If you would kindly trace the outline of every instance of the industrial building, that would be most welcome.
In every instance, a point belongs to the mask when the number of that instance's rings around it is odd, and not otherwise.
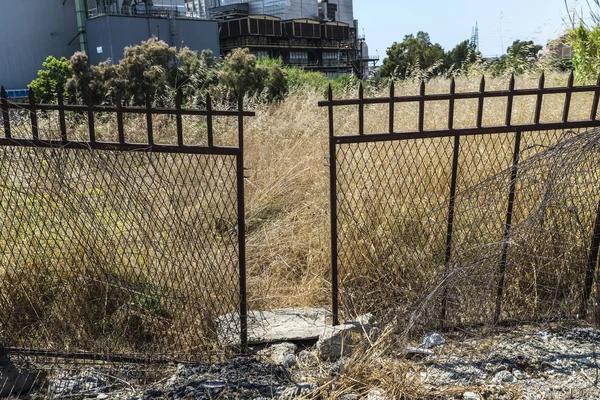
[[[187,0],[0,0],[0,84],[6,87],[10,95],[17,96],[34,79],[47,56],[69,57],[77,51],[85,51],[94,65],[110,58],[115,63],[121,60],[125,47],[155,37],[177,47],[185,46],[198,51],[209,49],[216,55],[220,53],[217,21],[199,18],[187,12]]]
[[[364,37],[358,34],[358,21],[354,19],[352,0],[18,0],[0,0],[0,25],[2,32],[0,39],[0,82],[14,95],[21,93],[34,78],[47,56],[70,57],[75,51],[85,51],[93,65],[109,59],[116,64],[121,60],[125,47],[155,37],[179,48],[185,46],[197,51],[209,49],[218,55],[225,55],[237,47],[247,47],[258,57],[279,57],[287,64],[322,72],[332,76],[348,73],[364,76],[378,58],[369,56]]]

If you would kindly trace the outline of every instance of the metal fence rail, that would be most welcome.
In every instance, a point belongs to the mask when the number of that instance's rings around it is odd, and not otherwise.
[[[125,107],[119,99],[116,106],[66,105],[59,93],[58,104],[37,104],[32,90],[27,103],[12,103],[1,88],[0,187],[0,340],[4,349],[14,353],[78,359],[114,360],[124,362],[200,361],[215,353],[224,352],[222,336],[234,337],[242,350],[247,344],[243,138],[244,118],[255,114],[244,110],[242,100],[234,111],[213,110],[213,101],[207,96],[205,110],[182,108],[180,92],[174,108],[153,108],[149,100],[146,107]],[[213,119],[217,117],[237,118],[237,146],[215,146]],[[207,145],[187,145],[184,133],[184,116],[202,117]],[[174,119],[176,127],[172,143],[157,143],[155,122],[158,115]],[[90,140],[70,140],[68,125],[72,119],[77,127],[83,125]],[[118,141],[97,140],[99,128],[117,133]],[[231,331],[223,332],[217,321],[224,316],[236,319],[224,325]],[[45,127],[48,120],[56,124],[60,138],[53,138],[54,129]],[[133,126],[137,136],[135,143],[125,140]],[[117,124],[106,126],[115,117]]]
[[[597,115],[600,96],[600,82],[589,86],[575,86],[572,74],[566,87],[546,88],[543,74],[536,89],[516,89],[513,75],[507,90],[487,91],[482,78],[479,92],[457,93],[454,79],[447,94],[426,94],[425,82],[421,84],[418,95],[396,97],[393,83],[388,97],[366,98],[361,84],[357,99],[333,99],[331,87],[327,99],[318,104],[328,109],[329,130],[332,284],[332,305],[335,324],[341,316],[382,309],[393,309],[396,315],[410,315],[411,323],[450,325],[458,323],[486,323],[512,319],[527,320],[587,314],[597,263],[600,240],[600,179],[598,146]],[[358,110],[358,132],[354,134],[336,134],[334,109],[354,105]],[[373,105],[389,105],[389,128],[387,132],[366,132],[365,115]],[[413,103],[418,107],[416,130],[396,131],[397,106]],[[541,120],[544,99],[550,95],[564,95],[564,108],[560,120],[545,122]],[[426,130],[427,104],[447,105],[447,126],[442,129]],[[504,123],[484,126],[485,102],[498,98],[506,104]],[[525,123],[513,124],[514,100],[525,96],[535,100],[532,119]],[[474,126],[457,126],[455,114],[458,101],[474,102]],[[570,119],[572,98],[576,94],[589,96],[589,120]]]

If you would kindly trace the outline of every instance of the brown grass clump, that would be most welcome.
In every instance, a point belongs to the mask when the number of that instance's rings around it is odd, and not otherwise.
[[[251,104],[258,116],[246,120],[245,142],[247,231],[248,291],[250,309],[262,309],[329,304],[330,294],[329,190],[327,161],[328,147],[327,111],[316,106],[323,92],[300,91],[273,105]],[[388,309],[394,313],[426,309],[426,302],[439,301],[440,285],[432,284],[440,275],[443,261],[450,165],[445,161],[451,152],[452,141],[435,139],[416,143],[388,144],[341,150],[349,157],[340,162],[355,175],[341,187],[352,204],[342,211],[347,223],[343,227],[342,278],[359,274],[355,291],[348,291],[347,314]],[[213,273],[215,268],[232,272],[231,258],[218,258],[234,232],[231,218],[219,219],[218,214],[231,209],[231,203],[195,204],[193,200],[217,189],[202,189],[207,179],[186,179],[193,164],[209,176],[213,168],[166,158],[162,167],[190,168],[163,181],[165,188],[152,187],[150,182],[161,173],[136,163],[130,173],[115,171],[126,180],[120,185],[122,204],[128,204],[125,188],[135,188],[140,197],[123,219],[112,219],[96,250],[104,254],[98,265],[85,258],[76,269],[84,273],[91,267],[108,269],[110,275],[127,265],[151,272],[135,275],[142,285],[175,291],[166,298],[184,305],[188,313],[198,312],[197,303],[212,309],[214,313],[201,316],[197,337],[218,314],[235,311],[234,307],[221,307],[224,297],[232,298],[237,290],[236,281]],[[459,323],[488,321],[493,305],[489,295],[495,290],[498,245],[501,241],[505,206],[506,172],[510,165],[515,140],[505,136],[465,138],[459,175],[461,202],[457,204],[457,258],[450,279],[449,301],[451,322]],[[553,311],[572,311],[581,277],[582,246],[589,246],[588,226],[591,209],[577,215],[586,223],[576,239],[565,236],[576,224],[563,213],[547,220],[555,226],[520,239],[542,245],[533,253],[522,243],[521,253],[531,257],[510,258],[506,317],[526,318],[542,310],[548,318]],[[36,322],[24,329],[53,329],[60,324],[37,314],[57,291],[43,289],[27,300],[15,288],[27,277],[23,271],[7,272],[15,265],[41,272],[49,268],[63,268],[56,275],[70,276],[70,257],[79,252],[52,258],[45,256],[61,246],[60,241],[46,241],[44,249],[20,240],[13,243],[12,251],[2,253],[3,295]],[[388,105],[366,107],[365,132],[387,132]],[[186,144],[206,144],[206,120],[191,117],[184,119]],[[358,132],[358,119],[355,107],[336,109],[336,131],[341,134]],[[396,131],[413,130],[417,125],[416,104],[398,105],[395,114]],[[215,118],[216,144],[236,144],[237,122]],[[447,103],[427,105],[426,129],[441,129],[447,126]],[[474,126],[477,105],[469,101],[456,101],[455,127]],[[193,348],[194,336],[184,333],[190,319],[165,315],[167,330]],[[155,136],[158,143],[175,142],[174,119],[164,116],[154,120]],[[513,123],[532,122],[536,98],[515,99]],[[558,120],[562,116],[564,96],[545,96],[541,121]],[[503,123],[506,103],[492,98],[485,104],[484,125]],[[528,133],[524,136],[529,156],[562,138],[561,131],[552,137]],[[127,117],[125,130],[128,141],[145,142],[145,118]],[[164,228],[169,241],[159,235],[161,224],[143,224],[139,216],[144,206],[156,213],[155,220],[163,223],[178,214],[177,225]],[[516,213],[516,221],[525,221],[539,205],[534,197],[544,192],[530,180],[531,197]],[[119,304],[131,303],[131,293],[108,292],[99,277],[98,287],[90,288],[90,297],[113,298]],[[98,140],[116,140],[114,116],[98,116]],[[191,227],[185,223],[203,207],[217,211],[209,226]],[[586,118],[592,98],[574,94],[571,119]],[[77,280],[61,279],[61,296],[92,304],[87,294],[74,295]],[[70,138],[86,138],[86,118],[71,115],[68,126]],[[48,137],[59,131],[56,116],[40,118],[40,135]],[[448,93],[450,82],[436,78],[428,84],[427,93]],[[458,78],[457,91],[478,91],[480,79]],[[216,238],[223,247],[211,250],[213,256],[205,258],[201,244],[204,237]],[[405,82],[397,83],[396,95],[418,94],[418,84]],[[537,77],[517,77],[517,88],[537,87]],[[566,85],[567,75],[547,75],[546,86]],[[109,266],[105,260],[121,255],[133,246],[138,253]],[[487,90],[505,89],[507,79],[487,79]],[[96,339],[84,335],[93,328],[84,325],[78,332],[81,347]],[[64,196],[62,206],[77,208],[79,196]],[[40,252],[34,257],[12,260],[10,254],[28,254],[33,248]],[[30,137],[26,118],[15,136]],[[136,339],[116,346],[128,350],[145,341]],[[177,260],[169,265],[154,265],[159,249],[163,260]],[[61,316],[66,320],[78,320],[76,307]],[[118,240],[104,240],[120,230],[130,234]],[[104,334],[98,327],[108,322],[98,316],[93,329]],[[555,245],[568,239],[574,245],[571,250]],[[177,191],[183,191],[187,200],[178,205]],[[68,239],[80,233],[67,230],[61,234]],[[580,186],[591,193],[593,180]],[[571,297],[568,307],[553,307]],[[108,312],[110,300],[95,315]],[[369,95],[387,95],[369,87]],[[11,321],[17,331],[24,332],[18,321]],[[190,284],[173,288],[182,278]],[[569,288],[559,293],[557,281]],[[558,279],[552,279],[557,271],[567,271]],[[95,213],[81,212],[82,221]],[[356,93],[350,91],[339,96],[355,97]],[[155,327],[164,334],[163,321]],[[391,372],[379,379],[394,379]],[[30,227],[42,222],[29,219]],[[118,312],[111,321],[119,324]],[[473,295],[477,302],[464,301]],[[10,209],[3,199],[3,211]],[[146,235],[158,235],[145,242]],[[389,369],[403,370],[401,364]],[[481,256],[473,263],[472,254]]]

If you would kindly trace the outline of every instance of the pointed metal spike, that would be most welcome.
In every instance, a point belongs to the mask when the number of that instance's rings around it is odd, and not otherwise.
[[[395,93],[395,86],[394,81],[391,81],[390,88],[390,97],[394,97]]]
[[[328,86],[328,100],[331,101],[333,100],[333,94],[331,82]]]
[[[362,81],[361,81],[359,85],[359,95],[361,98],[364,94],[364,87]]]
[[[455,92],[456,86],[455,78],[453,77],[451,78],[450,87],[450,92],[453,93]]]
[[[574,71],[571,71],[568,79],[568,85],[569,87],[573,87],[574,83]]]
[[[29,90],[28,98],[30,103],[33,104],[35,103],[35,95],[33,91],[34,90]]]
[[[542,72],[542,73],[539,79],[539,88],[542,89],[544,88],[545,82],[545,72]]]
[[[486,83],[485,76],[482,76],[480,83],[480,92],[484,92],[485,90]]]
[[[421,80],[420,87],[420,95],[424,95],[425,93],[425,85],[426,85],[424,80]]]

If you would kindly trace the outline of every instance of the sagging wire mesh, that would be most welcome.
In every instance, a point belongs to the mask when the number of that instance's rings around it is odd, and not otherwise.
[[[448,222],[454,141],[454,137],[355,144],[338,144],[337,152],[338,261],[341,311],[348,317],[375,310],[404,320],[409,328],[430,329],[445,324],[452,325],[494,322],[497,303],[500,308],[500,320],[544,320],[576,316],[582,301],[582,291],[600,195],[600,130],[523,132],[515,181],[511,181],[516,134],[487,134],[460,137],[451,256],[446,264]],[[511,183],[515,188],[511,229],[508,236],[505,230]],[[506,249],[506,266],[503,290],[498,299],[502,254]],[[447,309],[445,315],[440,312],[445,301]]]
[[[222,336],[239,338],[241,327],[237,312],[240,308],[239,241],[238,228],[237,157],[230,154],[163,153],[39,147],[2,146],[0,150],[0,338],[3,348],[24,354],[45,352],[54,356],[68,357],[77,354],[98,354],[110,359],[117,355],[127,355],[145,363],[168,360],[195,361],[221,357],[226,350]],[[11,111],[12,137],[31,138],[28,113]],[[40,138],[55,139],[56,121],[50,114],[39,113]],[[85,117],[75,113],[68,120],[75,126],[86,126]],[[69,137],[85,139],[85,132],[72,132]],[[143,139],[147,134],[138,129],[132,133]],[[109,130],[97,115],[98,128]]]

